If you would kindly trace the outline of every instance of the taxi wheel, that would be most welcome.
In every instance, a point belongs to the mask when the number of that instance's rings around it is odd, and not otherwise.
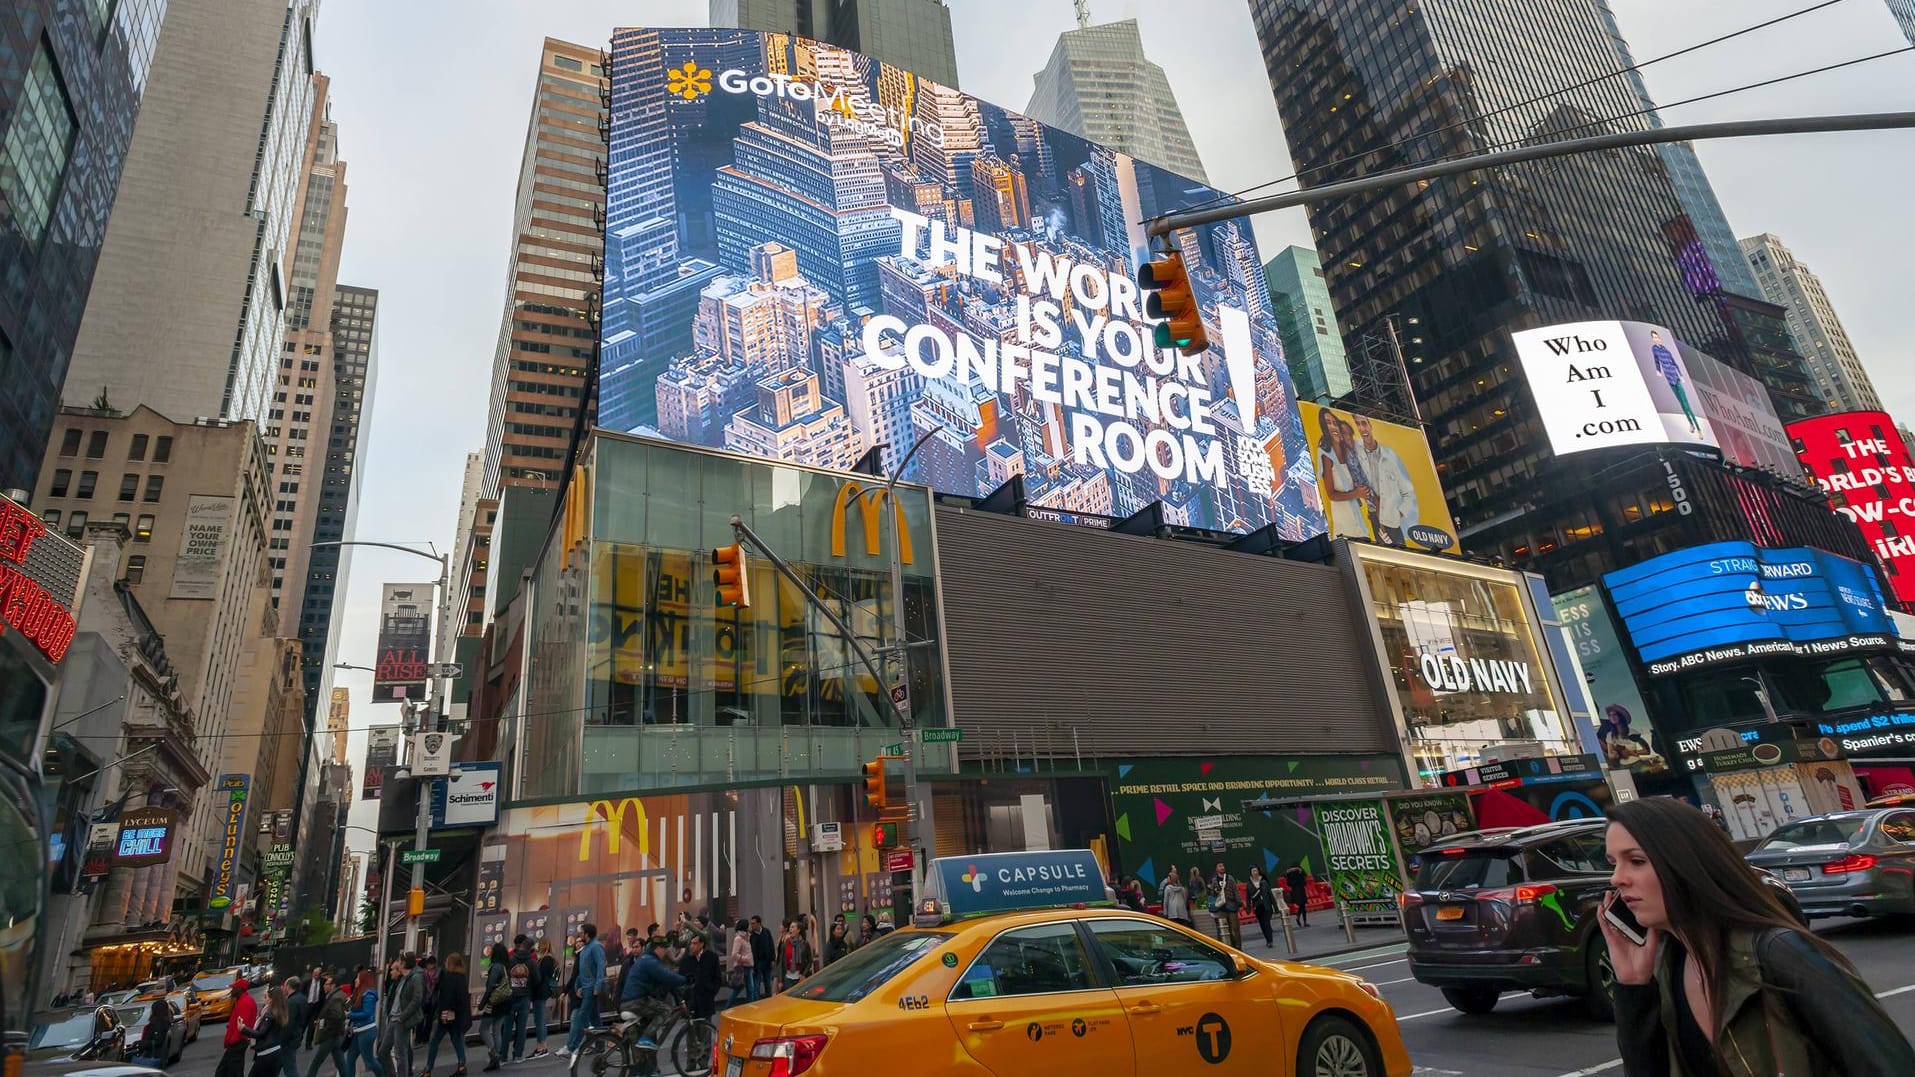
[[[1384,1071],[1368,1036],[1357,1024],[1346,1018],[1331,1015],[1318,1018],[1305,1030],[1296,1070],[1298,1077],[1383,1077]]]

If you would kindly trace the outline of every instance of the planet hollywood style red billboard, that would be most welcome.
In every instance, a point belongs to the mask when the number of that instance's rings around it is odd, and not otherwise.
[[[1831,506],[1855,523],[1880,560],[1888,588],[1903,605],[1915,604],[1915,462],[1890,416],[1880,411],[1853,411],[1807,419],[1790,424],[1786,429],[1800,461],[1830,498]]]

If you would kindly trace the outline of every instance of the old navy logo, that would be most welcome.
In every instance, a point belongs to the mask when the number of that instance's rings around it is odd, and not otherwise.
[[[1425,654],[1419,660],[1419,670],[1423,678],[1432,688],[1458,692],[1474,690],[1528,695],[1533,689],[1532,673],[1526,662],[1507,660],[1471,659],[1466,661],[1460,657]]]

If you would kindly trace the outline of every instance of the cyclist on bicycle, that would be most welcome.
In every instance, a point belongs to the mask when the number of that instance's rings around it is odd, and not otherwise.
[[[662,939],[654,939],[649,943],[645,953],[639,957],[625,987],[621,1001],[621,1010],[631,1014],[638,1023],[637,1045],[641,1048],[655,1050],[675,1007],[674,991],[685,985],[687,979],[668,967],[663,960],[665,945]]]

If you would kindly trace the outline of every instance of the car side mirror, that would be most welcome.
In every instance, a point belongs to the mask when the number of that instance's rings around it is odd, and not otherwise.
[[[1240,977],[1248,975],[1252,970],[1249,959],[1241,954],[1233,954],[1232,956],[1235,976]]]

